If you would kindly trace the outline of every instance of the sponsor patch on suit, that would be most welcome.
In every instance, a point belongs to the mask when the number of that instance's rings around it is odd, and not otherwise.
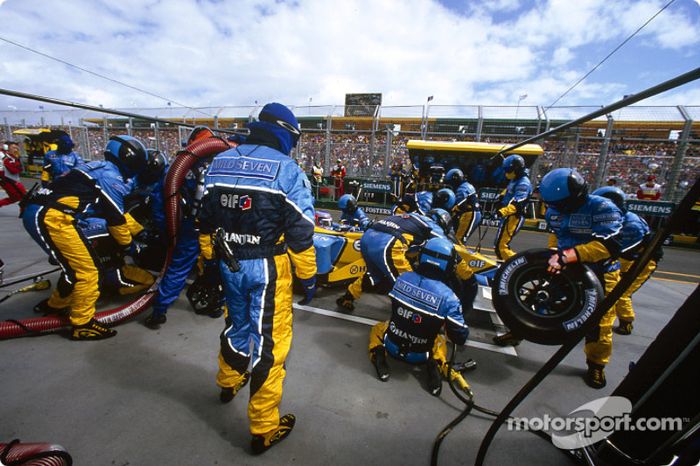
[[[211,164],[208,175],[211,176],[228,176],[266,180],[271,181],[275,180],[279,171],[280,162],[278,161],[242,156],[243,157],[225,157],[215,158]]]

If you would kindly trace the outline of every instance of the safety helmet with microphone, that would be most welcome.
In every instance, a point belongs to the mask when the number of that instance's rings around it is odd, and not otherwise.
[[[457,168],[453,168],[448,171],[445,176],[445,182],[451,186],[455,190],[463,181],[464,183],[465,178],[464,174],[462,170]]]
[[[525,171],[525,161],[523,157],[517,154],[512,154],[504,159],[502,166],[505,174],[508,179],[513,179],[519,177],[523,175]]]

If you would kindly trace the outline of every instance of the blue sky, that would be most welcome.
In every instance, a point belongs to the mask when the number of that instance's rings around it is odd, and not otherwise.
[[[68,0],[56,3],[34,0],[0,0],[0,36],[167,98],[193,106],[248,105],[273,100],[295,105],[342,105],[345,93],[382,92],[385,105],[422,105],[430,94],[434,105],[515,105],[523,94],[522,104],[547,106],[665,4],[668,0],[490,0],[486,1],[428,0],[362,0],[232,1],[188,0],[144,1]],[[700,0],[678,0],[558,104],[562,105],[604,105],[700,66]],[[164,107],[165,101],[84,73],[0,41],[0,87],[96,105],[120,107]],[[700,105],[700,84],[696,82],[643,103],[667,105]],[[33,109],[38,103],[0,95],[0,113],[15,107]]]

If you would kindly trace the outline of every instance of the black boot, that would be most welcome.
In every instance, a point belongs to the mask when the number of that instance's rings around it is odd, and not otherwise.
[[[158,313],[154,311],[152,314],[145,319],[144,324],[147,328],[154,330],[159,329],[162,324],[166,323],[167,319],[166,314],[162,313]]]
[[[493,337],[493,341],[496,345],[505,347],[506,346],[515,346],[519,345],[522,339],[516,337],[513,333],[509,331],[507,333]]]
[[[633,329],[633,325],[632,321],[631,321],[620,319],[619,322],[619,326],[614,329],[615,333],[622,335],[629,335],[631,334]]]
[[[354,301],[355,299],[352,294],[347,290],[346,293],[342,296],[336,300],[336,304],[347,311],[350,312],[354,311]]]
[[[604,372],[604,366],[602,365],[590,362],[587,362],[588,368],[585,378],[586,384],[595,389],[600,389],[606,386],[606,380]]]
[[[69,307],[59,308],[53,308],[48,304],[49,298],[48,298],[39,302],[33,309],[34,312],[39,314],[50,315],[52,314],[57,315],[61,315],[65,314],[69,311]]]
[[[217,308],[213,310],[212,310],[205,314],[209,317],[215,319],[221,317],[224,313],[224,312],[223,308]]]
[[[207,316],[211,318],[217,318],[222,316],[224,312],[222,307],[217,307],[211,308],[207,307],[207,308],[196,309],[195,312],[198,315],[203,315]]]
[[[94,319],[91,319],[88,323],[77,326],[73,326],[71,335],[71,339],[79,341],[98,340],[109,338],[116,335],[118,331],[107,328],[99,323]]]
[[[294,414],[287,414],[280,418],[280,419],[278,428],[268,434],[262,435],[255,435],[252,437],[251,444],[252,453],[258,455],[263,453],[287,437],[291,433],[296,421]]]
[[[472,371],[476,369],[477,367],[477,362],[472,359],[468,359],[467,361],[461,362],[457,362],[452,365],[452,369],[458,372]]]
[[[386,356],[386,352],[383,346],[378,346],[373,349],[370,353],[370,358],[376,370],[379,380],[385,382],[389,380],[390,374],[390,370],[387,361]]]

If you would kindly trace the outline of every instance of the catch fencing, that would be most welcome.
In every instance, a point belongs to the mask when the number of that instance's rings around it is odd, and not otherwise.
[[[345,166],[349,177],[386,180],[390,169],[410,166],[406,142],[410,139],[515,143],[592,112],[599,107],[479,106],[431,105],[420,106],[385,106],[356,108],[341,106],[292,106],[304,132],[292,156],[309,172],[313,163],[321,164],[327,177],[338,159]],[[665,200],[677,201],[700,175],[700,106],[631,106],[538,141],[546,151],[530,172],[535,183],[546,171],[563,166],[576,167],[594,188],[613,178],[624,191],[631,194],[652,174],[663,187]],[[37,110],[18,110],[0,111],[5,139],[22,139],[15,132],[20,129],[37,128],[62,129],[72,136],[85,159],[100,159],[106,142],[112,135],[127,134],[140,138],[147,146],[174,156],[192,129],[181,124],[198,125],[227,129],[243,128],[261,109],[257,106],[185,109],[168,107],[127,109],[132,113],[169,120],[168,124],[152,122],[146,119],[117,117],[92,111],[41,107]]]

